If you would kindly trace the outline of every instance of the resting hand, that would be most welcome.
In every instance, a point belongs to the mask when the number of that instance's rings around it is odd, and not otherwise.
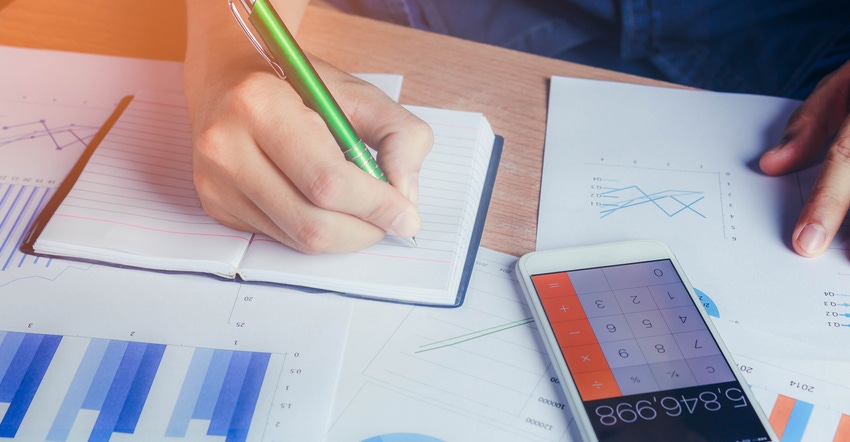
[[[378,241],[388,232],[404,237],[413,237],[421,225],[416,207],[418,170],[434,139],[430,127],[393,101],[375,87],[335,69],[320,60],[312,59],[313,64],[362,138],[378,151],[377,160],[392,185],[377,180],[347,161],[320,116],[306,106],[288,83],[279,79],[249,43],[230,17],[206,17],[207,33],[194,31],[191,20],[184,75],[186,94],[192,121],[194,176],[195,184],[205,210],[221,223],[240,230],[264,233],[298,250],[308,253],[352,251],[370,246]]]
[[[803,168],[820,155],[824,147],[828,148],[820,173],[804,206],[792,236],[792,244],[795,251],[801,255],[811,257],[819,255],[827,249],[841,226],[850,206],[850,61],[821,81],[813,92],[788,119],[781,143],[767,152],[760,158],[760,167],[766,174],[773,175],[785,174]]]

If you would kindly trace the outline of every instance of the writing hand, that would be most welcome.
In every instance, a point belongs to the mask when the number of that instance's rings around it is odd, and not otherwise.
[[[310,60],[365,142],[378,151],[377,160],[392,185],[377,180],[346,160],[323,120],[312,110],[306,107],[291,86],[276,75],[250,45],[230,17],[211,8],[192,10],[198,20],[197,26],[190,21],[190,35],[184,71],[184,83],[192,123],[194,176],[195,184],[205,210],[221,223],[241,230],[264,233],[298,250],[308,253],[352,251],[370,246],[390,232],[402,237],[413,237],[420,227],[420,220],[416,206],[418,170],[433,142],[431,128],[373,86],[342,72],[319,60]]]
[[[763,154],[760,160],[760,167],[767,175],[780,175],[798,170],[808,165],[826,149],[826,154],[820,173],[804,206],[792,235],[792,244],[795,251],[801,255],[809,257],[820,255],[828,248],[841,225],[850,207],[850,61],[822,80],[814,91],[789,118],[780,144]]]

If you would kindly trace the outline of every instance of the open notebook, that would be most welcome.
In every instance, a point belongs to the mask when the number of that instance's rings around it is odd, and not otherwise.
[[[472,269],[501,152],[502,139],[494,134],[482,114],[417,107],[408,108],[434,128],[435,143],[420,172],[419,208],[423,225],[416,237],[418,247],[412,247],[403,240],[389,235],[369,249],[347,254],[304,255],[262,235],[254,235],[222,226],[204,212],[193,186],[190,125],[183,94],[144,92],[124,101],[33,226],[22,248],[25,252],[158,270],[211,273],[221,277],[311,287],[365,297],[420,304],[454,306],[461,304]]]

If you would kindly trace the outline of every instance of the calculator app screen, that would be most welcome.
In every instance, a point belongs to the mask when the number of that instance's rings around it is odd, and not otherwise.
[[[600,440],[686,440],[688,434],[699,435],[706,440],[753,441],[770,440],[756,413],[724,357],[670,261],[664,260],[538,275],[531,277],[564,359]]]

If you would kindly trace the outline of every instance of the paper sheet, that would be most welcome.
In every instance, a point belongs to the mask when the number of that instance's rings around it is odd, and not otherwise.
[[[786,441],[811,441],[838,440],[850,433],[850,383],[844,375],[850,370],[850,358],[839,352],[826,355],[806,343],[788,339],[718,318],[714,323],[735,360],[737,367],[743,374],[775,430]]]
[[[159,440],[168,435],[193,440],[204,437],[212,426],[214,435],[237,428],[235,440],[317,440],[324,434],[351,315],[352,301],[338,296],[224,282],[207,277],[150,273],[23,255],[16,249],[27,226],[61,181],[95,131],[122,97],[143,88],[172,89],[181,85],[181,64],[0,47],[0,57],[6,62],[0,70],[0,80],[5,86],[0,101],[0,348],[0,437],[23,440],[82,440],[108,438],[114,429],[141,440]],[[37,364],[22,363],[29,354]]]
[[[786,117],[799,105],[794,101],[776,98],[669,89],[557,77],[552,79],[538,226],[537,249],[544,249],[629,239],[656,239],[667,243],[678,257],[691,281],[716,316],[810,344],[827,354],[850,344],[850,309],[847,289],[850,285],[849,230],[846,224],[829,250],[821,258],[807,259],[794,254],[787,242],[818,168],[776,178],[763,175],[757,169],[758,156],[779,141]]]
[[[455,310],[370,303],[356,304],[328,441],[364,440],[398,433],[409,434],[410,440],[438,440],[539,441],[570,441],[570,416],[557,380],[514,275],[515,257],[480,248],[465,304]]]
[[[24,183],[53,188],[58,186],[87,144],[123,97],[143,88],[180,90],[182,83],[182,63],[156,61],[0,46],[0,59],[5,60],[0,70],[0,133],[0,183],[13,184]]]

